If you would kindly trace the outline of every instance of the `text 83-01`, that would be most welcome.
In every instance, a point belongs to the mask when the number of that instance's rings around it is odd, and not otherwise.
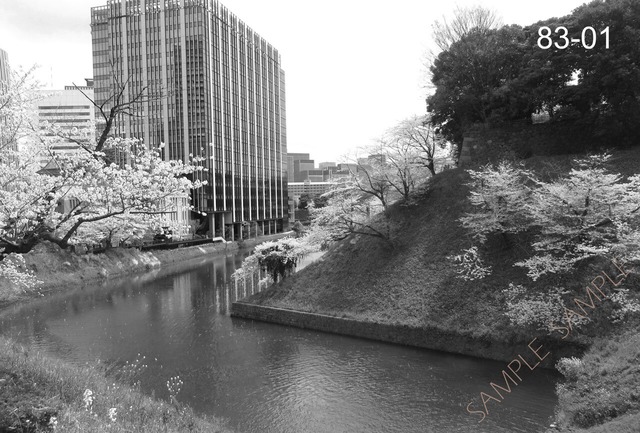
[[[549,26],[541,26],[538,31],[539,37],[537,41],[538,47],[545,50],[554,47],[558,49],[566,49],[572,44],[579,44],[584,48],[589,50],[594,48],[598,41],[598,35],[604,36],[605,49],[609,49],[609,27],[607,27],[598,34],[596,30],[592,27],[588,26],[582,29],[580,37],[570,37],[568,29],[563,26],[559,26],[553,32]]]

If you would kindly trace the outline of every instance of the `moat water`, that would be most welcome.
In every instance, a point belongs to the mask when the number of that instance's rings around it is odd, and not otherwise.
[[[237,285],[229,278],[246,253],[193,261],[102,285],[75,289],[12,308],[0,318],[0,332],[73,363],[132,362],[142,359],[147,366],[139,377],[143,391],[167,400],[166,380],[179,375],[184,384],[176,399],[200,412],[224,419],[230,429],[242,433],[325,433],[348,432],[410,433],[497,432],[543,432],[550,423],[556,401],[554,386],[557,377],[549,371],[537,370],[526,375],[502,403],[488,402],[489,414],[483,422],[465,410],[472,399],[478,400],[480,392],[490,392],[489,383],[498,380],[505,363],[233,318],[228,315],[231,302],[257,290],[257,284]]]

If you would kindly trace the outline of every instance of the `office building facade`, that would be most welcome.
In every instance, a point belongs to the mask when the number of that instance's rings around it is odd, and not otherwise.
[[[132,108],[134,116],[121,116],[115,125],[114,134],[124,137],[141,138],[148,147],[164,144],[163,157],[167,160],[188,160],[190,155],[203,156],[206,170],[198,175],[209,184],[193,193],[193,200],[199,229],[205,226],[209,235],[236,239],[246,237],[247,227],[257,225],[258,232],[273,233],[284,230],[287,225],[287,197],[285,79],[279,52],[216,0],[107,0],[107,5],[91,8],[95,96],[98,103],[107,101],[106,108],[110,108],[111,97],[124,87],[124,100],[132,101],[141,96]]]
[[[0,106],[11,107],[11,94],[10,89],[12,78],[11,68],[9,62],[9,57],[6,51],[0,49]],[[8,120],[12,115],[7,112],[2,113],[0,109],[0,150],[15,152],[18,150],[18,140],[16,140],[15,131],[16,123]],[[0,158],[6,158],[8,153],[2,152]],[[11,158],[15,157],[14,154]]]
[[[94,107],[91,101],[94,97],[94,93],[91,80],[87,79],[87,86],[67,86],[62,90],[55,91],[47,90],[42,91],[43,97],[35,102],[39,125],[43,128],[49,127],[59,129],[58,135],[69,136],[69,140],[61,139],[51,142],[51,151],[56,154],[69,154],[83,151],[76,141],[82,142],[95,133],[94,125],[95,121],[95,114]],[[55,135],[52,131],[46,135]]]
[[[6,51],[0,49],[0,88],[3,89],[8,85],[10,77],[10,69],[8,55]]]

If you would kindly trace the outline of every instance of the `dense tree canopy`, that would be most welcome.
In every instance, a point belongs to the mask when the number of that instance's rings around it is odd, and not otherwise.
[[[590,128],[596,137],[605,137],[612,144],[624,144],[640,136],[640,3],[633,0],[608,0],[603,2],[597,1],[581,6],[565,17],[548,19],[523,28],[516,26],[506,26],[493,30],[481,29],[470,31],[439,54],[431,67],[432,79],[437,91],[427,99],[433,122],[440,127],[447,137],[459,143],[465,128],[475,122],[494,124],[515,119],[529,118],[534,112],[547,112],[553,121],[564,121]],[[550,39],[540,38],[548,33]],[[540,29],[547,26],[550,32]],[[604,31],[608,27],[608,36]]]
[[[526,51],[526,39],[520,26],[506,26],[496,30],[472,31],[453,44],[439,55],[432,67],[432,79],[437,91],[428,100],[433,122],[441,126],[445,136],[454,141],[460,141],[463,127],[474,122],[486,122],[492,117],[499,115],[504,118],[516,118],[525,116],[532,108],[527,106],[526,96],[514,89],[514,80],[521,74]]]

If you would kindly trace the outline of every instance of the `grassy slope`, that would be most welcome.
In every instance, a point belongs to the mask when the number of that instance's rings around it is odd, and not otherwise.
[[[470,179],[465,171],[456,169],[438,174],[432,181],[430,189],[419,196],[414,206],[393,206],[390,211],[395,230],[394,237],[395,248],[391,249],[378,239],[365,236],[350,238],[333,246],[321,261],[313,264],[269,290],[259,293],[249,300],[261,304],[368,320],[381,323],[395,323],[419,326],[433,326],[474,335],[487,335],[499,338],[509,333],[529,337],[531,330],[519,330],[510,325],[503,313],[504,297],[501,292],[512,281],[534,286],[521,269],[513,267],[513,263],[528,254],[523,248],[507,244],[500,239],[491,239],[481,251],[485,263],[492,266],[493,272],[490,278],[471,282],[457,278],[452,262],[448,257],[474,245],[473,239],[456,221],[471,208],[466,199],[469,190],[465,185]],[[541,281],[537,286],[544,287],[545,282]]]
[[[396,245],[392,250],[376,238],[362,236],[357,239],[348,239],[334,246],[320,261],[309,266],[304,271],[289,278],[275,288],[256,295],[252,301],[269,305],[364,319],[384,323],[400,323],[418,326],[433,325],[477,333],[491,333],[506,323],[497,309],[491,306],[496,304],[496,290],[488,290],[486,281],[470,283],[456,278],[447,256],[459,253],[461,249],[471,246],[471,240],[461,229],[456,221],[467,208],[464,199],[469,191],[462,184],[468,181],[468,176],[463,170],[452,170],[434,177],[430,192],[423,193],[416,205],[408,207],[395,207],[390,210],[395,228],[394,241]],[[507,278],[511,277],[514,270],[499,263],[504,257],[497,257],[495,265],[497,269],[493,285],[504,285]],[[460,302],[463,298],[473,302]]]
[[[532,290],[543,289],[550,284],[563,286],[580,294],[592,276],[599,272],[599,265],[584,268],[574,274],[531,283],[523,271],[512,266],[515,261],[527,256],[526,247],[506,244],[495,238],[480,252],[493,269],[491,278],[469,283],[457,278],[447,257],[472,245],[472,240],[458,224],[457,219],[470,209],[466,201],[468,176],[464,171],[457,169],[442,173],[434,178],[429,192],[421,196],[415,206],[391,208],[392,218],[397,228],[395,236],[396,248],[390,249],[375,238],[348,239],[336,245],[318,262],[270,289],[253,296],[249,301],[260,304],[367,320],[382,323],[395,323],[422,326],[434,326],[449,330],[500,339],[519,339],[541,334],[539,330],[518,329],[509,323],[504,314],[504,299],[501,291],[511,281],[525,285]],[[611,169],[624,175],[636,174],[640,165],[640,147],[616,153]],[[527,166],[541,173],[567,172],[571,156],[527,159]],[[575,393],[561,399],[560,411],[570,413],[583,411],[597,413],[601,408],[592,405],[587,397],[577,398]],[[632,394],[625,382],[630,378],[640,383],[639,371],[630,367],[624,373],[610,375],[607,387],[616,387],[629,398]],[[614,430],[606,430],[610,424],[587,432],[592,433],[638,431],[640,415],[636,414],[615,420],[621,424]],[[585,376],[581,378],[582,394],[588,396],[597,391],[600,383]],[[640,407],[636,393],[631,405],[621,411],[621,406],[615,406],[618,413],[639,411]],[[595,329],[622,330],[594,318]],[[605,356],[600,348],[594,346],[591,357]],[[591,368],[598,372],[597,362],[586,359]],[[563,424],[564,429],[576,425],[573,421]],[[608,353],[614,361],[619,359],[619,355]],[[638,327],[634,325],[631,335],[638,334]],[[622,425],[632,426],[625,430]]]
[[[229,431],[218,422],[197,417],[189,408],[181,408],[150,398],[135,390],[108,380],[93,368],[80,368],[30,351],[4,338],[0,338],[0,432],[20,431],[29,432],[41,431],[72,432],[147,432],[151,433],[168,432],[224,433]],[[91,411],[86,410],[82,395],[89,388],[95,397]],[[108,412],[112,407],[117,409],[115,422],[110,420]],[[56,429],[52,428],[52,416],[57,422]]]

